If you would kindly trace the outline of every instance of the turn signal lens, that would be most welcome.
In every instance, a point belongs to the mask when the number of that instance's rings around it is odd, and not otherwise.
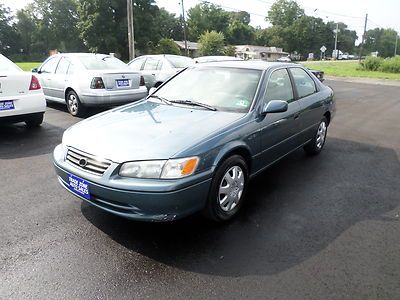
[[[195,171],[198,165],[199,159],[198,157],[189,157],[191,158],[173,159],[168,160],[163,169],[163,171],[161,175],[161,178],[168,179],[175,179],[185,177],[193,174]]]

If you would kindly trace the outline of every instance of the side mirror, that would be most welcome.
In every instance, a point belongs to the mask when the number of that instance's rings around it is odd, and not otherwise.
[[[288,104],[286,101],[278,100],[271,100],[263,107],[262,111],[262,115],[265,115],[269,113],[277,113],[284,112],[288,110]]]
[[[149,90],[149,91],[148,95],[152,95],[157,89],[156,87],[151,87]]]
[[[38,68],[34,68],[30,71],[33,73],[38,73]]]

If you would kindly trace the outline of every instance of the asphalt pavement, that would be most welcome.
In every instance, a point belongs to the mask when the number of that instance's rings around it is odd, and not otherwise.
[[[318,157],[306,157],[302,150],[297,151],[263,173],[251,182],[246,203],[238,217],[228,224],[213,224],[196,215],[173,223],[143,223],[130,221],[114,216],[82,202],[58,185],[51,161],[51,151],[60,142],[63,130],[80,120],[69,115],[63,106],[55,105],[48,107],[43,126],[37,130],[27,130],[23,124],[0,127],[0,299],[7,299],[230,299],[369,299],[394,299],[400,296],[400,87],[331,81],[326,81],[336,91],[337,114],[328,130],[328,138],[323,152]]]

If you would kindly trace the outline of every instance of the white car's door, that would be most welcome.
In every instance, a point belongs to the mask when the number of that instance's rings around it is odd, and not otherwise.
[[[66,82],[68,81],[67,72],[70,65],[70,62],[68,58],[64,57],[62,57],[59,62],[52,78],[53,91],[54,95],[60,102],[64,102],[65,100],[65,94],[64,94]]]
[[[43,89],[44,95],[45,93],[45,98],[50,100],[54,100],[56,99],[56,95],[54,87],[53,80],[54,74],[58,64],[60,58],[58,56],[54,56],[47,59],[40,67],[38,71],[38,76]]]

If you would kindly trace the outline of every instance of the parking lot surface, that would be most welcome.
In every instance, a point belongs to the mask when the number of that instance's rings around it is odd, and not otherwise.
[[[27,130],[23,124],[0,127],[0,299],[34,298],[38,299],[113,298],[117,299],[196,298],[236,299],[241,298],[353,298],[374,298],[394,299],[400,296],[400,96],[400,87],[326,81],[336,91],[337,115],[330,127],[324,151],[318,157],[307,157],[300,149],[266,171],[251,182],[246,203],[238,217],[228,224],[215,225],[197,216],[172,223],[140,223],[118,218],[80,201],[58,185],[51,161],[51,152],[60,141],[64,130],[79,120],[69,115],[63,106],[53,105],[47,109],[43,126],[37,130]]]

